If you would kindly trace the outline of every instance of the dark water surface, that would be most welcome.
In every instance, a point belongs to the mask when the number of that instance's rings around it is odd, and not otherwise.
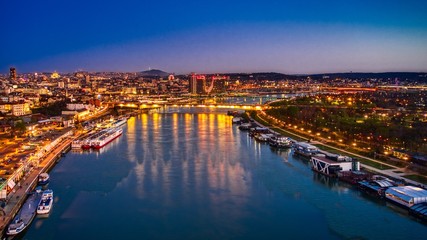
[[[208,110],[194,110],[190,113],[183,112],[146,114],[129,119],[123,135],[98,152],[68,153],[52,171],[50,187],[54,190],[55,200],[53,211],[47,219],[36,218],[23,239],[427,239],[427,226],[407,216],[406,211],[398,211],[385,203],[366,196],[350,186],[326,178],[311,171],[306,160],[294,157],[290,151],[273,151],[269,146],[256,142],[231,124],[231,117],[222,112],[212,112]]]

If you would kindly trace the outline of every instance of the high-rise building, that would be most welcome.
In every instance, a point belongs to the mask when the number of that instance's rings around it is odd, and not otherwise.
[[[12,80],[16,80],[16,68],[12,67],[10,69],[10,79]]]
[[[206,81],[206,77],[203,75],[197,75],[194,73],[193,72],[190,76],[189,81],[189,93],[194,94],[204,94],[205,92]]]

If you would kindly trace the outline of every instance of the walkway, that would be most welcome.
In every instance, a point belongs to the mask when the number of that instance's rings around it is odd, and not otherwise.
[[[341,149],[335,147],[318,141],[312,141],[311,144],[320,145],[333,149],[343,153],[351,155],[374,162],[390,167],[392,169],[381,170],[365,164],[360,164],[362,168],[364,168],[370,171],[378,173],[396,179],[400,179],[405,181],[413,185],[422,187],[427,190],[427,185],[405,178],[404,175],[418,174],[405,168],[397,168],[394,166],[374,159],[363,156],[358,154]],[[278,126],[273,125],[274,127],[279,129],[291,135],[296,136],[303,139],[307,138],[293,132],[288,131]],[[268,122],[259,115],[256,115],[261,119]],[[263,125],[257,122],[257,124],[263,126]]]
[[[47,154],[38,167],[33,169],[25,176],[16,185],[12,191],[8,196],[6,205],[3,209],[2,214],[3,215],[0,219],[0,234],[3,234],[8,224],[13,218],[19,210],[26,198],[27,193],[31,192],[37,183],[38,175],[43,172],[47,172],[54,164],[56,160],[60,155],[71,143],[72,139],[67,138],[67,139],[63,141],[56,147],[52,151]]]

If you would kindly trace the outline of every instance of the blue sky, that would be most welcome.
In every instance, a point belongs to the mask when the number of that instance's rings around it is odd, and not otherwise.
[[[72,72],[77,70],[100,71],[137,71],[156,68],[175,73],[202,72],[206,73],[272,71],[287,73],[357,72],[408,71],[427,71],[427,1],[416,0],[398,1],[361,1],[321,1],[311,0],[289,1],[272,0],[256,1],[160,1],[142,1],[132,0],[110,1],[55,0],[25,1],[1,1],[0,28],[0,72],[7,72],[10,66],[16,67],[19,72],[36,72],[47,71]]]

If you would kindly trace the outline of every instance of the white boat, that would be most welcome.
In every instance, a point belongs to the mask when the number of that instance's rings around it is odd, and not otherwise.
[[[9,236],[15,236],[20,234],[21,233],[30,225],[36,214],[36,208],[38,201],[39,203],[40,195],[39,190],[37,190],[37,192],[32,193],[27,199],[21,208],[12,221],[8,226],[6,233]]]
[[[116,128],[121,126],[125,124],[125,122],[126,124],[128,119],[126,118],[120,118],[111,124],[111,128]]]
[[[44,214],[49,214],[52,208],[53,202],[53,190],[49,189],[44,191],[43,190],[42,196],[37,208],[37,214],[43,215]]]
[[[288,137],[281,136],[277,136],[269,139],[269,145],[273,147],[280,148],[290,148],[292,145],[292,140]]]
[[[119,128],[115,128],[110,130],[100,137],[93,141],[91,146],[96,149],[99,149],[103,147],[121,135],[122,135],[123,129]]]
[[[50,179],[50,177],[48,173],[41,173],[38,177],[38,185],[43,186],[43,185],[47,185],[49,183]]]

